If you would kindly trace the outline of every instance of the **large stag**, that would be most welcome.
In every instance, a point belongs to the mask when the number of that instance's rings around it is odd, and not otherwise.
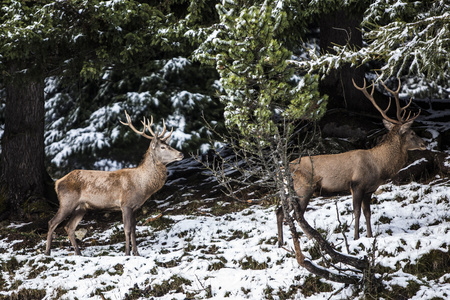
[[[59,199],[60,205],[58,212],[49,222],[49,227],[45,254],[50,255],[52,236],[55,229],[67,216],[72,215],[65,228],[69,239],[72,244],[77,255],[82,255],[76,242],[74,232],[87,210],[121,210],[122,212],[126,242],[125,254],[130,256],[130,240],[132,247],[133,255],[139,255],[136,243],[136,224],[135,211],[142,206],[148,198],[163,186],[167,177],[166,165],[172,162],[182,160],[183,154],[169,146],[168,142],[174,129],[166,137],[166,127],[164,121],[161,135],[158,130],[156,134],[152,131],[153,117],[149,120],[144,118],[142,122],[144,126],[142,131],[137,130],[132,124],[130,116],[125,112],[127,123],[120,121],[124,125],[128,126],[135,132],[152,141],[141,163],[135,168],[128,168],[115,171],[75,170],[55,182],[55,188]],[[152,136],[146,135],[146,129],[150,132]]]
[[[353,198],[353,210],[355,217],[355,225],[354,238],[358,240],[361,207],[365,217],[367,228],[367,236],[372,238],[370,203],[372,194],[383,183],[394,176],[406,163],[409,150],[426,150],[425,142],[415,134],[410,128],[413,122],[418,116],[420,112],[411,117],[411,111],[406,115],[406,110],[411,103],[411,99],[405,107],[401,107],[399,101],[400,79],[398,88],[395,92],[390,89],[381,81],[384,88],[394,96],[397,108],[397,120],[392,119],[386,115],[391,103],[391,98],[387,108],[383,111],[376,103],[373,96],[375,84],[373,86],[370,95],[366,88],[365,79],[363,87],[358,87],[353,80],[353,85],[365,95],[382,115],[384,125],[389,131],[380,144],[371,149],[363,150],[355,150],[338,154],[310,156],[297,159],[291,162],[290,169],[293,179],[294,188],[298,197],[300,213],[304,213],[313,194],[317,192],[327,192],[332,193],[350,190]],[[284,213],[281,205],[277,211],[278,241],[280,248],[283,243],[282,223],[284,218]]]

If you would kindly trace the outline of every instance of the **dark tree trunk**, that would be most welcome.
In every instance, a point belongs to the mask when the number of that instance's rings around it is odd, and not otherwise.
[[[12,64],[10,70],[11,74],[15,74],[13,78],[19,78],[6,83],[6,100],[4,133],[2,139],[1,166],[1,182],[3,198],[3,217],[0,213],[0,218],[11,217],[25,219],[26,206],[36,199],[44,198],[46,173],[44,163],[44,118],[45,114],[44,105],[44,78],[17,74],[19,64]]]
[[[329,108],[344,108],[354,111],[372,112],[373,108],[370,102],[366,100],[360,91],[356,90],[352,83],[352,78],[354,78],[356,83],[361,86],[365,72],[363,65],[356,68],[347,64],[342,66],[339,70],[334,71],[327,75],[325,79],[321,81],[320,86],[321,93],[330,95]],[[320,21],[320,47],[322,52],[330,52],[335,53],[332,49],[333,45],[344,45],[348,44],[353,48],[362,48],[362,34],[359,28],[361,24],[363,16],[363,10],[350,12],[346,10],[338,10],[327,14],[323,15]]]

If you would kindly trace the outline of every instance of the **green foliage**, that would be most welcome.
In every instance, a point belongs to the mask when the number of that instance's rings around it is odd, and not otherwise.
[[[136,1],[118,1],[110,2],[97,0],[93,1],[47,1],[32,3],[11,0],[2,2],[2,24],[0,28],[0,56],[3,62],[19,60],[34,62],[27,65],[28,72],[45,73],[50,76],[54,72],[68,74],[74,71],[86,78],[91,78],[99,76],[105,64],[118,63],[130,63],[135,59],[136,55],[149,52],[151,37],[156,33],[151,30],[156,30],[163,19],[163,15],[156,9],[147,4]],[[5,63],[0,66],[5,68]]]
[[[192,1],[187,12],[185,11],[186,1],[169,1],[162,5],[158,3],[151,4],[146,1],[102,1],[98,0],[88,1],[48,1],[32,2],[10,0],[2,1],[0,21],[0,57],[3,62],[18,60],[29,61],[27,73],[32,71],[52,75],[80,75],[88,80],[102,75],[106,66],[127,67],[143,63],[152,58],[173,57],[189,49],[193,39],[186,32],[197,28],[207,18],[210,23],[215,14],[208,13],[206,18],[201,18],[203,13],[212,11],[208,1]],[[0,64],[0,68],[6,68],[6,64]]]
[[[365,24],[368,29],[364,35],[369,44],[366,55],[371,58],[375,58],[386,63],[382,68],[386,75],[399,76],[403,74],[412,75],[427,78],[439,84],[448,84],[449,80],[450,58],[450,20],[449,5],[440,5],[436,3],[430,7],[424,3],[420,5],[416,3],[404,3],[405,9],[399,13],[393,12],[388,20],[379,20],[387,24],[376,23],[377,15],[373,14],[372,19],[366,18]]]
[[[17,270],[22,267],[24,263],[17,260],[16,257],[12,256],[9,260],[4,262],[2,260],[1,264],[2,270],[9,273],[10,274],[14,274],[16,270]]]
[[[240,266],[241,266],[243,270],[249,270],[247,269],[256,270],[263,270],[268,268],[268,266],[267,262],[259,262],[252,257],[250,256],[245,256],[238,262]]]
[[[157,124],[164,117],[183,139],[173,139],[172,145],[187,153],[195,151],[205,144],[210,133],[203,123],[203,116],[222,131],[223,105],[228,128],[252,139],[246,146],[251,147],[260,140],[265,146],[279,129],[280,120],[316,119],[323,115],[327,98],[319,95],[317,75],[338,68],[346,61],[357,65],[375,60],[381,63],[385,76],[416,75],[446,86],[448,82],[449,47],[448,4],[444,1],[378,0],[374,1],[332,0],[304,1],[300,0],[258,1],[177,0],[165,1],[85,1],[2,1],[0,19],[0,60],[1,84],[12,76],[9,63],[21,59],[23,71],[32,75],[51,76],[47,81],[64,79],[54,91],[52,84],[47,84],[46,151],[53,176],[55,167],[63,173],[75,167],[100,168],[95,162],[110,158],[122,166],[138,163],[147,144],[117,124],[125,108],[135,113],[137,124],[142,116],[154,113]],[[313,53],[301,62],[292,58],[292,54],[304,54],[307,35],[325,13],[338,9],[359,10],[367,6],[363,26],[367,45],[361,49],[337,48],[338,55]],[[167,71],[166,65],[173,61],[190,57],[192,53],[196,59],[211,66],[207,67],[189,62],[182,67]],[[221,103],[212,94],[219,90]],[[215,82],[219,72],[221,86]],[[296,73],[306,71],[311,75]]]
[[[319,18],[322,16],[334,11],[343,9],[347,11],[351,10],[355,10],[365,6],[372,1],[362,0],[317,0],[312,3],[311,1],[307,1],[308,5],[304,8],[308,11],[307,12],[311,19]],[[306,2],[304,1],[298,1],[301,2]]]
[[[431,250],[429,253],[425,254],[419,258],[415,264],[408,262],[404,268],[405,272],[413,274],[421,278],[425,277],[436,280],[438,279],[447,273],[450,267],[450,256],[449,251],[445,252],[440,250]],[[446,248],[450,249],[450,245]]]
[[[131,289],[129,294],[126,294],[125,299],[137,299],[143,297],[147,298],[152,297],[161,297],[168,294],[169,292],[176,293],[185,293],[185,287],[189,286],[193,283],[189,280],[177,275],[173,275],[172,277],[167,280],[163,280],[161,284],[153,284],[142,290],[136,285]],[[190,295],[189,291],[186,293]]]
[[[25,288],[17,291],[15,291],[9,296],[4,298],[5,299],[17,300],[22,299],[41,299],[45,298],[46,294],[46,291],[42,289],[43,290],[35,289],[29,289]],[[1,295],[0,298],[2,298],[3,299],[3,295]],[[61,295],[65,293],[64,291]]]
[[[277,37],[288,25],[286,12],[274,8],[270,2],[266,1],[262,4],[242,7],[232,3],[226,3],[217,6],[221,24],[214,37],[208,44],[204,44],[196,54],[196,58],[206,63],[214,64],[220,75],[225,94],[220,97],[225,106],[225,114],[226,126],[232,130],[236,130],[245,137],[256,137],[262,145],[271,141],[263,139],[274,135],[277,130],[277,120],[281,117],[290,121],[301,118],[310,119],[318,119],[325,111],[326,99],[319,96],[316,77],[306,76],[301,84],[296,85],[292,80],[294,73],[294,69],[288,66],[288,62],[292,54]],[[241,141],[243,147],[253,147],[255,142]]]
[[[361,49],[354,48],[350,45],[335,45],[333,51],[336,53],[324,53],[320,54],[310,51],[310,59],[301,61],[292,61],[297,67],[308,72],[326,74],[335,69],[339,69],[343,64],[349,63],[355,66],[375,62],[377,71],[381,72],[383,78],[409,76],[411,86],[421,86],[412,92],[421,97],[428,97],[433,94],[444,98],[448,96],[448,90],[450,63],[450,21],[449,4],[445,1],[376,0],[371,2],[364,13],[364,20],[361,25],[363,32],[363,37],[366,43]]]
[[[409,22],[414,20],[418,11],[426,11],[430,9],[433,1],[427,0],[423,1],[407,0],[379,0],[375,1],[372,1],[366,12],[364,19],[364,24],[372,23],[374,22],[380,25],[386,25],[392,22],[403,21]]]
[[[39,1],[35,2],[12,0],[6,0],[1,2],[0,27],[0,57],[3,62],[18,60],[27,62],[27,72],[35,71],[49,75],[80,75],[84,78],[92,79],[102,75],[105,67],[113,65],[126,67],[144,62],[150,58],[168,58],[192,51],[192,46],[205,36],[200,28],[206,23],[210,24],[217,19],[213,0],[192,1],[180,0],[160,2],[132,0],[104,1],[98,0],[50,1]],[[6,64],[0,64],[0,68],[7,74]]]
[[[332,290],[332,285],[323,281],[320,277],[309,275],[307,276],[305,280],[301,287],[302,294],[308,297],[316,293],[325,292],[331,292]]]

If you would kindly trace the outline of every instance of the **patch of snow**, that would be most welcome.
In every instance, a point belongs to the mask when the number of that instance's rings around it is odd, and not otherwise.
[[[168,228],[156,230],[138,223],[137,230],[140,257],[127,257],[123,255],[124,241],[109,245],[84,247],[82,257],[72,256],[73,251],[54,243],[51,258],[42,254],[45,244],[45,239],[34,249],[13,250],[12,243],[0,239],[0,260],[5,262],[14,257],[22,264],[14,274],[2,271],[5,288],[0,294],[9,296],[12,291],[8,288],[20,281],[19,289],[44,289],[47,294],[45,299],[53,299],[59,290],[65,290],[64,298],[101,299],[96,291],[100,290],[105,298],[122,299],[135,285],[142,289],[159,284],[175,275],[190,280],[191,284],[184,284],[184,291],[199,291],[197,298],[207,297],[204,288],[210,286],[213,299],[261,299],[266,298],[267,287],[273,289],[273,297],[278,290],[287,291],[291,285],[302,285],[309,273],[299,266],[290,253],[275,245],[277,234],[274,207],[251,206],[245,210],[220,216],[213,216],[208,213],[196,215],[173,215],[163,216],[174,222]],[[357,242],[348,237],[350,253],[361,257],[375,250],[375,262],[392,269],[392,273],[385,280],[384,284],[406,286],[410,280],[422,283],[418,292],[412,299],[446,298],[450,293],[450,286],[444,277],[438,280],[428,280],[403,272],[399,266],[403,266],[408,262],[413,264],[423,255],[432,250],[448,251],[447,247],[450,243],[449,198],[449,181],[439,178],[429,185],[414,183],[398,186],[389,183],[380,187],[376,194],[377,204],[372,205],[372,223],[376,238],[361,237]],[[350,196],[313,198],[305,216],[311,225],[324,231],[329,242],[346,254],[342,233],[334,233],[338,223],[336,209],[338,209],[340,221],[349,225],[347,235],[353,235],[352,201]],[[340,299],[352,296],[352,288],[341,284],[331,283],[334,292],[316,294],[306,297],[298,292],[293,299]],[[111,236],[123,231],[123,224],[111,224],[111,229],[104,231],[94,231],[93,235],[85,238],[108,242]],[[266,267],[260,270],[244,268],[242,263],[250,258]],[[156,299],[185,299],[187,295],[173,291]],[[300,242],[304,250],[310,248],[315,244],[303,235]],[[286,248],[292,248],[288,227],[284,225]],[[43,269],[30,277],[31,267]],[[220,261],[223,267],[214,268]],[[338,289],[342,289],[340,293],[334,294]],[[374,238],[376,246],[373,250]]]

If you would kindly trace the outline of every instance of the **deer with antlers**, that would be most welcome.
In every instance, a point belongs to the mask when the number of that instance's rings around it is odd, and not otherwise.
[[[130,241],[132,248],[132,252],[135,257],[139,255],[136,243],[136,225],[135,212],[144,204],[147,199],[164,185],[167,177],[166,165],[172,162],[183,160],[183,154],[169,146],[168,142],[173,132],[173,128],[166,136],[166,126],[163,120],[163,129],[160,134],[158,129],[155,135],[152,129],[153,117],[149,120],[145,118],[141,121],[144,126],[142,131],[137,130],[132,124],[130,116],[125,112],[127,122],[120,122],[129,127],[135,132],[152,141],[141,163],[135,168],[128,168],[115,171],[75,170],[56,181],[55,187],[60,204],[58,211],[54,217],[49,221],[49,230],[47,235],[46,254],[50,255],[52,238],[54,230],[67,217],[72,215],[65,227],[69,239],[77,255],[81,255],[74,233],[77,226],[85,214],[87,210],[122,210],[126,244],[125,254],[130,256]],[[146,134],[147,129],[151,135]]]
[[[382,110],[376,103],[373,96],[375,84],[374,83],[370,95],[366,88],[365,79],[363,87],[358,87],[353,80],[354,86],[364,94],[381,114],[383,118],[383,122],[388,131],[383,141],[372,149],[362,150],[355,150],[338,154],[310,156],[297,159],[290,163],[290,169],[293,179],[294,188],[297,195],[300,213],[304,213],[311,197],[317,192],[335,193],[351,190],[355,220],[354,240],[359,239],[359,228],[361,208],[365,217],[368,237],[372,237],[370,203],[372,193],[383,183],[394,176],[406,163],[409,150],[425,150],[426,146],[423,140],[414,133],[410,128],[413,122],[418,116],[420,112],[412,116],[410,111],[405,119],[406,110],[411,103],[412,98],[406,106],[401,107],[399,102],[400,80],[398,89],[394,92],[381,81],[384,88],[394,96],[397,109],[397,120],[388,117],[387,112],[391,103],[391,98],[386,109]],[[283,242],[282,224],[284,217],[284,210],[280,206],[277,210],[278,243],[281,248]]]

